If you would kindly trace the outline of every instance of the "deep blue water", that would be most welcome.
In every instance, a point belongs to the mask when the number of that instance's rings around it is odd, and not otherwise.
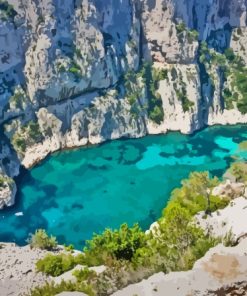
[[[181,180],[187,177],[191,171],[201,171],[208,170],[213,175],[221,176],[233,160],[247,158],[247,153],[239,150],[238,143],[247,139],[247,126],[235,126],[233,127],[211,127],[191,136],[182,135],[178,133],[170,133],[166,135],[150,136],[140,139],[119,140],[88,148],[84,148],[56,153],[21,177],[19,181],[19,191],[15,207],[0,211],[0,241],[14,241],[20,244],[25,244],[28,234],[38,228],[44,228],[50,233],[57,236],[59,243],[72,243],[78,248],[82,247],[86,240],[92,237],[93,232],[100,232],[107,227],[115,228],[126,221],[130,226],[137,221],[145,229],[161,215],[161,211],[165,207],[173,188],[179,186]],[[24,216],[15,216],[17,212],[22,212]]]

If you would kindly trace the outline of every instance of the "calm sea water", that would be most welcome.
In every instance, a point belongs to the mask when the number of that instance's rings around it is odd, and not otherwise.
[[[107,227],[116,228],[126,221],[130,225],[138,221],[144,230],[161,215],[162,210],[166,205],[172,190],[179,185],[181,180],[187,177],[191,171],[210,171],[212,175],[222,176],[227,167],[237,158],[247,159],[247,153],[239,151],[238,143],[247,139],[247,126],[236,126],[232,127],[214,127],[208,128],[192,136],[186,136],[179,133],[170,133],[166,135],[150,136],[141,139],[112,141],[98,146],[57,153],[24,175],[19,182],[19,191],[15,207],[0,211],[0,241],[14,241],[20,244],[25,244],[28,234],[38,228],[44,228],[51,234],[55,235],[60,243],[72,243],[79,249],[85,244],[85,240],[90,239],[94,232],[99,233]],[[19,212],[23,213],[23,216],[15,216]]]

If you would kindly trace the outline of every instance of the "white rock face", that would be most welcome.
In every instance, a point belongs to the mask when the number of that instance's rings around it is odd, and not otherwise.
[[[247,204],[247,199],[243,197],[240,197],[230,202],[230,203],[227,207],[223,209],[213,213],[205,218],[205,213],[199,213],[196,217],[197,224],[204,229],[208,231],[215,237],[222,237],[226,236],[230,231],[231,232],[235,241],[247,234],[246,226]]]
[[[111,295],[116,296],[131,296],[135,295],[142,296],[164,296],[164,292],[168,295],[180,296],[189,295],[196,295],[200,296],[213,295],[219,295],[221,290],[222,295],[239,295],[242,285],[246,290],[247,284],[246,280],[247,272],[247,258],[246,254],[247,242],[246,238],[235,247],[224,247],[221,243],[207,252],[204,257],[196,262],[192,270],[183,272],[172,272],[168,274],[158,273],[139,283],[131,285]],[[237,293],[235,294],[230,294],[231,291]]]
[[[231,37],[230,46],[236,54],[240,56],[244,61],[247,65],[247,28],[245,27],[240,27],[242,28],[237,28],[233,29]]]
[[[27,168],[44,158],[50,153],[61,149],[77,147],[88,144],[97,144],[109,140],[117,139],[123,137],[138,137],[146,135],[146,128],[142,118],[136,118],[131,114],[129,104],[124,100],[117,100],[110,94],[106,97],[94,97],[94,95],[80,97],[72,101],[67,101],[58,105],[51,106],[47,108],[41,108],[37,113],[38,122],[45,139],[40,143],[35,144],[27,149],[22,159],[22,164]],[[95,105],[92,107],[87,107],[91,104]]]
[[[28,292],[32,287],[40,285],[49,280],[49,278],[45,276],[40,273],[35,273],[35,264],[37,260],[43,257],[47,254],[47,251],[42,251],[38,249],[32,249],[28,246],[23,247],[19,247],[14,244],[7,244],[3,243],[5,244],[1,244],[0,255],[0,294],[7,296],[12,295],[17,296]]]
[[[17,30],[10,21],[2,24],[0,28],[1,38],[5,38],[1,43],[0,48],[6,58],[2,58],[3,63],[1,67],[2,71],[13,70],[15,66],[19,66],[26,79],[27,89],[31,101],[37,105],[58,101],[79,94],[87,89],[106,88],[116,83],[122,73],[127,69],[138,69],[139,62],[140,21],[137,17],[136,12],[137,7],[134,3],[127,1],[118,2],[112,1],[100,1],[88,0],[84,2],[80,1],[47,1],[40,3],[30,0],[21,1],[17,0],[10,0],[9,3],[13,5],[18,14],[16,18]]]
[[[223,197],[226,197],[232,199],[236,198],[240,196],[243,196],[245,191],[245,184],[243,183],[238,183],[232,182],[229,180],[227,180],[223,183],[222,183],[216,187],[212,190],[212,195]]]
[[[51,277],[36,271],[36,262],[46,256],[48,253],[57,254],[65,252],[63,246],[58,246],[58,250],[51,252],[34,248],[31,249],[29,245],[23,246],[25,247],[20,247],[12,243],[0,243],[0,296],[16,296],[29,295],[31,289],[37,286],[43,286],[47,282],[53,281],[57,283],[60,283],[62,279],[67,280],[73,279],[72,270],[58,277]],[[92,267],[92,269],[99,273],[104,271],[104,266],[98,267]],[[80,251],[76,251],[72,254],[77,254],[81,253]]]
[[[143,6],[143,10],[142,19],[146,42],[143,44],[144,48],[144,55],[146,59],[150,59],[156,62],[179,63],[193,63],[198,46],[198,41],[193,41],[189,42],[186,32],[178,33],[174,20],[176,10],[181,4],[181,2],[177,3],[174,1],[165,1],[159,0],[155,1],[145,0]]]
[[[164,127],[168,130],[176,130],[186,134],[190,133],[201,128],[202,127],[202,123],[200,119],[199,105],[200,89],[201,86],[198,74],[198,69],[197,65],[193,64],[188,65],[186,64],[181,64],[177,65],[168,65],[169,69],[168,75],[168,79],[160,81],[158,92],[161,96],[163,102],[164,114]],[[190,105],[187,110],[183,110],[183,105],[181,100],[178,95],[178,92],[186,97]]]

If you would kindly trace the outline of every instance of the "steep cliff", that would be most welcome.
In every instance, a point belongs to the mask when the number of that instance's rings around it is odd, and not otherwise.
[[[42,1],[26,0],[0,0],[0,120],[1,130],[0,173],[12,177],[17,176],[20,164],[30,167],[51,152],[68,147],[74,147],[122,137],[139,137],[149,133],[164,133],[168,130],[179,130],[184,133],[190,133],[207,125],[247,122],[246,59],[247,44],[246,13],[246,1],[224,0],[125,0],[121,1],[107,0],[46,0]]]

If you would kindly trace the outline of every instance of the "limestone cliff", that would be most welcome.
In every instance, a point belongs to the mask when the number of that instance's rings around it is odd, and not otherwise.
[[[0,174],[15,177],[18,173],[20,164],[30,167],[51,152],[68,147],[74,147],[122,137],[138,137],[154,133],[164,133],[168,130],[179,130],[184,133],[190,133],[207,125],[247,122],[246,93],[245,87],[247,42],[246,41],[246,4],[244,0],[189,0],[125,0],[121,1],[107,0],[46,0],[42,1],[26,0],[0,0],[0,123],[1,129]],[[233,50],[224,51],[229,47]]]

